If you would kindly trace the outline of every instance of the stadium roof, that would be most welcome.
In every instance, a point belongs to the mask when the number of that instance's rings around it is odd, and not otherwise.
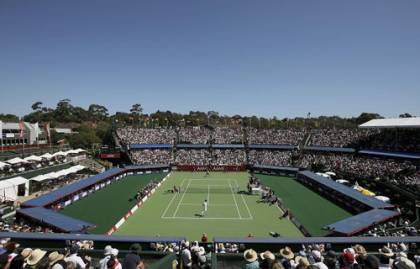
[[[315,151],[333,152],[350,153],[354,153],[356,150],[352,148],[343,148],[333,147],[321,146],[313,145],[311,146],[306,146],[305,145],[304,150]]]
[[[400,118],[378,119],[374,119],[367,122],[363,124],[359,125],[359,128],[420,128],[420,117],[413,117],[409,118]]]
[[[172,145],[170,144],[129,144],[128,147],[130,149],[163,149],[168,149],[172,148]]]
[[[102,181],[108,178],[131,170],[140,169],[164,169],[170,167],[167,165],[133,165],[131,166],[127,166],[123,169],[124,168],[112,168],[102,173],[89,177],[85,179],[63,187],[48,193],[25,202],[20,206],[25,207],[44,207],[58,200],[77,192]],[[42,177],[38,177],[39,181],[46,180]],[[48,174],[43,176],[52,176],[57,174],[55,173],[50,175]],[[35,180],[37,179],[31,178]]]
[[[310,171],[303,171],[298,173],[307,177],[333,190],[341,193],[349,197],[362,203],[367,205],[372,208],[393,208],[394,206],[390,204],[371,197],[366,196],[356,190],[325,177],[316,174]]]
[[[22,209],[17,210],[17,213],[25,215],[30,218],[37,220],[41,220],[43,222],[66,232],[74,233],[83,231],[87,228],[94,227],[95,225],[81,220],[75,219],[70,217],[42,207],[38,207],[34,208],[30,208]]]
[[[298,172],[299,170],[299,168],[293,167],[283,167],[267,165],[254,165],[253,168],[256,169],[264,169],[281,170],[294,172]]]
[[[343,234],[349,236],[355,234],[372,226],[376,224],[384,222],[396,216],[400,215],[400,213],[396,211],[387,210],[381,209],[373,209],[363,213],[350,217],[332,224],[330,224],[325,227],[324,228],[337,233]]]
[[[371,155],[375,156],[388,157],[396,158],[411,159],[419,160],[420,158],[420,154],[418,153],[397,152],[390,152],[379,150],[361,150],[357,153],[362,154]]]
[[[297,146],[284,144],[250,144],[249,147],[251,149],[265,149],[282,150],[293,150],[297,148]]]
[[[56,190],[46,194],[30,200],[22,204],[22,206],[27,207],[42,207],[52,203],[55,201],[65,197],[82,189],[86,188],[99,182],[109,177],[119,173],[124,170],[120,168],[113,168],[97,175],[92,176],[84,180],[79,181]]]

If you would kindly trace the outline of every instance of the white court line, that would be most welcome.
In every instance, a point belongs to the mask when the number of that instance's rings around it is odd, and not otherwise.
[[[180,193],[176,193],[170,201],[168,205],[161,216],[161,218],[166,215],[166,211],[167,212],[169,208],[172,204],[174,200],[179,194]],[[181,186],[182,186],[184,182],[186,179],[185,179],[181,182]]]
[[[247,209],[249,215],[251,219],[253,219],[253,215],[252,215],[248,206],[244,198],[242,193],[240,194],[245,205]],[[238,184],[235,178],[235,182],[238,187],[240,186]]]
[[[238,220],[242,221],[247,220],[251,220],[253,219],[247,218],[233,218],[215,217],[199,217],[201,218],[195,217],[163,217],[163,219],[180,219],[197,220]]]
[[[229,184],[231,188],[232,196],[234,200],[237,210],[237,211],[239,215],[240,219],[242,219],[239,209],[236,199],[234,195],[234,193],[231,185],[231,181],[229,179]]]
[[[182,203],[181,206],[185,205],[188,206],[202,206],[202,204],[196,203]],[[211,203],[213,204],[209,204],[209,206],[235,206],[235,204],[219,204],[215,203],[217,204]]]
[[[186,193],[191,182],[190,180],[186,188],[186,189],[181,197],[181,200],[180,200],[176,209],[173,215],[173,217],[175,217],[178,210],[179,210],[180,204],[181,204],[184,197]]]
[[[195,178],[189,180],[196,181],[218,181],[216,180],[222,181],[226,181],[226,179],[217,179],[213,178],[201,179],[193,179]]]
[[[229,185],[223,184],[204,184],[206,185],[202,184],[192,184],[189,186],[194,187],[208,187],[206,186],[221,187],[221,186],[224,187],[229,188]]]

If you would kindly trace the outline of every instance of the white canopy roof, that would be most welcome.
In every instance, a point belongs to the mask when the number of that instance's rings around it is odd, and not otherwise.
[[[80,148],[76,149],[70,150],[64,153],[71,154],[77,154],[83,152],[84,152],[86,151]]]
[[[40,182],[46,180],[48,177],[45,175],[39,175],[30,179],[31,180],[32,180]]]
[[[42,158],[38,156],[33,155],[25,158],[23,159],[26,161],[34,161],[38,162],[42,161]]]
[[[54,157],[53,155],[49,153],[46,153],[40,156],[42,158],[50,159]]]
[[[420,128],[420,117],[414,117],[410,118],[397,118],[381,119],[377,119],[371,120],[363,124],[359,125],[359,128]]]
[[[19,157],[18,157],[5,161],[8,163],[13,165],[14,164],[22,163],[26,163],[28,162],[24,160]]]
[[[20,176],[18,176],[16,177],[0,181],[0,189],[5,187],[21,185],[21,184],[25,184],[28,180],[27,179]]]
[[[2,162],[0,162],[0,169],[7,166],[10,166],[10,164]]]
[[[54,156],[66,156],[68,153],[67,152],[59,151],[51,155]]]

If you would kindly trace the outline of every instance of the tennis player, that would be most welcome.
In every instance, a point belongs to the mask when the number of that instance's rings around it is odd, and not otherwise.
[[[203,207],[203,209],[201,213],[201,216],[204,217],[204,215],[208,210],[208,201],[205,199],[202,205]]]

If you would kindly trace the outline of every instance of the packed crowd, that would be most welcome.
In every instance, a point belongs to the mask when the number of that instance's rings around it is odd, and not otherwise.
[[[93,250],[95,244],[91,241],[79,241],[73,242],[69,241],[67,246],[63,249],[59,250],[55,250],[48,253],[47,251],[39,248],[34,249],[30,248],[21,248],[19,243],[6,239],[2,239],[0,245],[0,268],[5,269],[86,269],[90,268],[107,269],[145,269],[144,264],[140,256],[141,248],[140,244],[134,244],[130,247],[129,252],[125,257],[119,257],[119,250],[109,245],[105,247],[102,258],[96,259],[85,254],[90,250]]]
[[[184,143],[199,144],[208,144],[211,138],[211,132],[209,128],[203,127],[193,127],[189,128],[180,128],[178,131],[178,140],[180,144]]]
[[[117,130],[117,134],[122,143],[127,145],[128,144],[173,144],[176,138],[176,133],[174,129],[159,128],[153,129],[140,128],[130,127],[124,127],[126,128],[121,128]]]
[[[332,248],[331,244],[325,244],[303,245],[302,248],[294,250],[288,247],[281,248],[277,255],[268,250],[262,253],[258,253],[252,249],[248,249],[243,252],[244,261],[242,268],[245,269],[415,269],[420,267],[420,255],[419,251],[415,245],[406,245],[402,243],[400,244],[391,244],[384,246],[373,253],[369,253],[364,246],[357,244],[337,252]]]
[[[243,129],[239,127],[216,127],[214,128],[213,139],[215,144],[242,144],[244,141],[244,136]]]
[[[277,144],[297,145],[302,142],[308,132],[304,129],[295,128],[279,129],[260,129],[250,128],[244,129],[240,127],[222,127],[218,126],[212,130],[206,127],[189,127],[173,129],[159,128],[155,129],[151,129],[128,127],[117,129],[117,135],[124,144],[169,144],[180,143],[203,144],[241,144],[246,141],[250,144]],[[349,128],[345,129],[329,128],[324,129],[314,129],[310,131],[309,145],[335,147],[348,147],[360,149],[378,149],[392,151],[420,152],[420,130],[387,130],[369,129]]]
[[[411,162],[399,162],[389,159],[381,159],[361,157],[356,155],[346,154],[336,154],[332,153],[322,154],[312,154],[308,153],[302,155],[299,161],[299,166],[305,168],[311,169],[315,166],[323,166],[325,169],[336,172],[342,172],[348,174],[352,174],[358,177],[367,177],[385,179],[393,179],[398,172],[407,169],[416,169]]]
[[[420,152],[420,130],[418,129],[413,130],[407,129],[408,130],[402,129],[394,130],[383,130],[372,135],[359,140],[357,146],[361,148],[372,149],[379,149],[389,151]]]
[[[192,150],[188,150],[180,149],[176,151],[175,158],[175,163],[178,165],[208,165],[211,161],[211,157],[209,152],[210,151],[206,149]]]
[[[135,197],[137,201],[141,201],[144,197],[147,197],[150,193],[151,195],[151,191],[157,187],[159,183],[160,182],[156,180],[152,180],[145,186],[140,190],[137,192]]]
[[[291,166],[292,156],[293,152],[291,151],[285,151],[265,150],[250,150],[248,154],[249,158],[249,163],[255,165],[262,165],[283,166]]]
[[[212,165],[244,165],[246,162],[246,154],[244,150],[233,150],[229,149],[223,150],[217,149],[213,151]]]
[[[288,128],[290,129],[259,129],[249,128],[247,129],[248,143],[251,144],[277,144],[298,145],[303,139],[305,135],[305,129]]]
[[[375,129],[360,129],[356,128],[346,129],[340,129],[332,128],[330,129],[316,129],[311,131],[310,145],[322,146],[335,147],[352,147],[356,145],[358,141],[365,139],[370,136],[379,132]]]
[[[131,154],[132,161],[137,164],[169,164],[173,163],[173,158],[172,151],[168,149],[169,150],[157,149],[147,149],[143,150],[139,150],[131,151],[130,156]]]

